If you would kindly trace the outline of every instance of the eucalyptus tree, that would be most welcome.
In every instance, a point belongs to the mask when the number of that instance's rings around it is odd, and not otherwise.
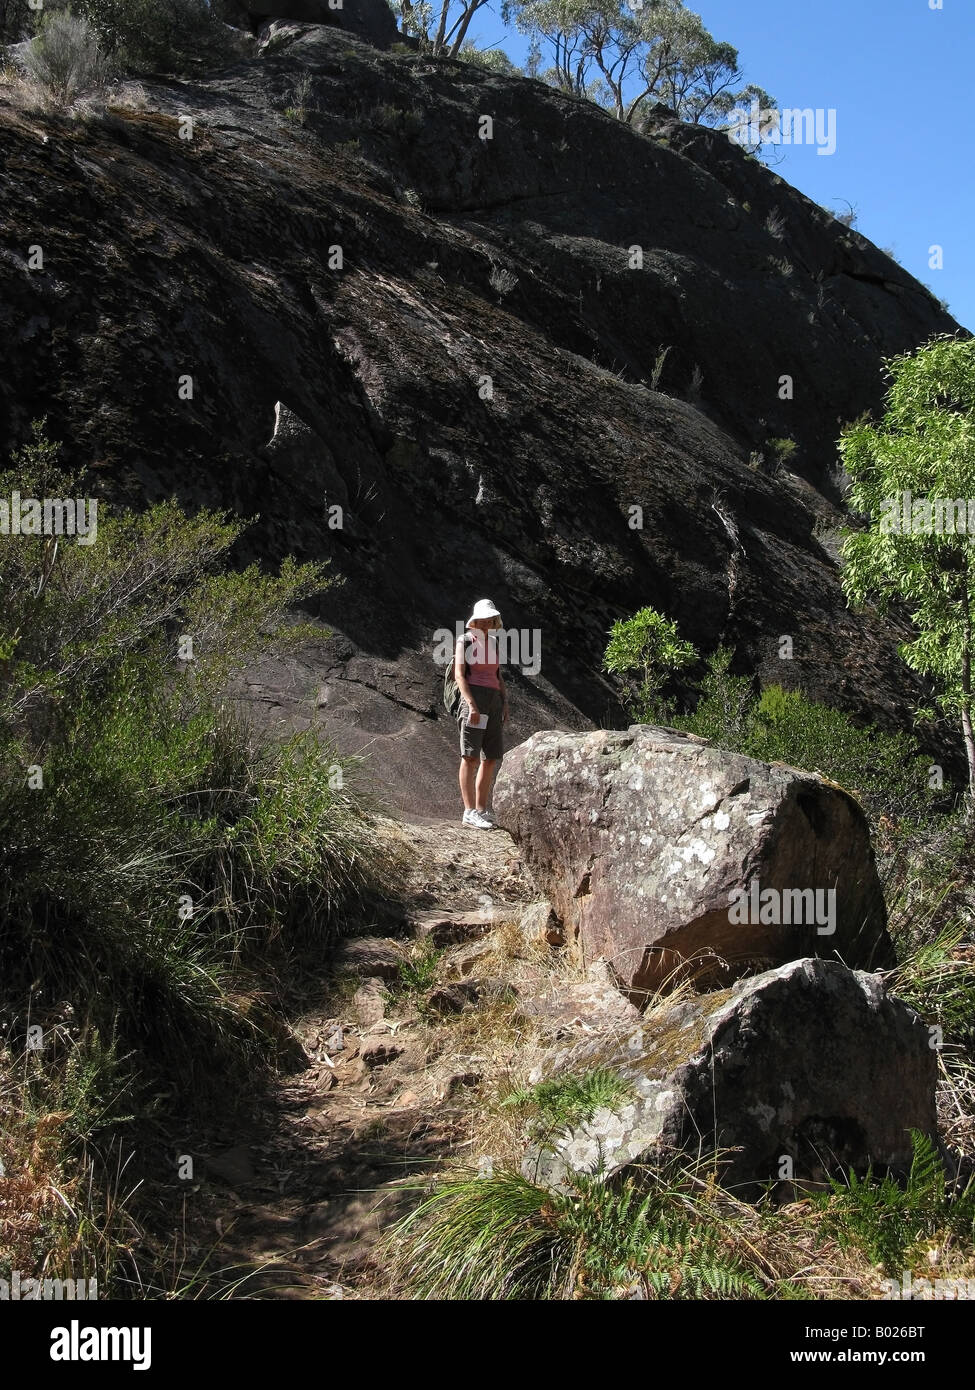
[[[550,66],[539,71],[543,79],[566,91],[596,99],[622,121],[637,125],[655,102],[672,108],[682,120],[718,125],[737,105],[748,104],[755,95],[766,108],[772,101],[760,88],[744,85],[737,49],[714,38],[697,15],[678,0],[505,0],[501,12],[506,23],[514,22],[550,57]]]
[[[968,764],[970,798],[975,787],[975,737],[972,724],[975,587],[975,339],[936,338],[912,354],[897,356],[884,363],[889,381],[883,417],[877,424],[861,418],[844,431],[838,447],[851,483],[849,509],[867,518],[865,526],[847,530],[843,545],[845,592],[852,603],[875,602],[881,612],[897,604],[907,609],[916,633],[899,647],[906,664],[935,682],[938,707],[960,722]],[[930,718],[933,709],[918,712]]]

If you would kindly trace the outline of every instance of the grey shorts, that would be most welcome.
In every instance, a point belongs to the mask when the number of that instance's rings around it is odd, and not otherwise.
[[[466,701],[462,699],[458,718],[461,756],[500,760],[503,756],[503,698],[499,690],[471,684],[471,689],[480,714],[489,716],[486,729],[471,728],[466,723],[468,708]]]

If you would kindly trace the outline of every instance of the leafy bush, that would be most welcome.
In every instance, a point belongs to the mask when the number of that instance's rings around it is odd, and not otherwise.
[[[941,711],[955,719],[966,750],[971,798],[975,799],[975,691],[972,674],[975,645],[971,617],[975,595],[965,501],[959,515],[952,500],[975,496],[975,464],[969,442],[975,414],[975,342],[943,334],[915,351],[885,361],[889,382],[882,421],[875,425],[864,417],[845,428],[839,443],[841,460],[851,479],[848,508],[864,520],[846,530],[842,549],[844,592],[853,605],[875,604],[882,614],[902,604],[911,620],[914,635],[897,649],[907,665],[932,681]],[[908,517],[901,514],[902,502],[913,495]]]
[[[507,76],[521,75],[521,70],[515,65],[504,51],[497,48],[479,49],[473,42],[466,42],[462,46],[456,56],[460,59],[491,72]]]
[[[743,751],[766,762],[779,761],[824,775],[855,795],[874,816],[918,817],[930,811],[933,803],[927,784],[929,760],[922,757],[914,740],[904,733],[889,734],[874,728],[860,728],[847,715],[824,704],[810,701],[801,693],[773,685],[765,688],[748,712]]]
[[[620,678],[624,692],[623,703],[636,723],[658,721],[669,712],[669,706],[662,700],[662,693],[669,678],[695,661],[698,656],[693,646],[680,638],[676,624],[650,607],[644,607],[630,618],[617,620],[611,628],[603,662],[604,670]]]
[[[133,71],[164,71],[185,72],[229,60],[233,53],[231,37],[215,11],[203,0],[75,0],[75,7],[95,28],[106,51],[115,57],[123,68]]]
[[[787,463],[797,451],[798,446],[792,438],[770,438],[767,443],[780,463]]]
[[[256,984],[256,952],[282,954],[304,942],[324,943],[395,880],[366,808],[352,785],[352,766],[309,733],[277,746],[260,740],[221,694],[232,673],[277,634],[307,636],[305,628],[283,630],[285,610],[325,585],[323,567],[285,561],[278,576],[217,570],[243,527],[211,512],[188,517],[172,502],[139,514],[99,517],[95,545],[34,535],[8,536],[0,544],[0,653],[0,906],[6,925],[0,941],[0,979],[13,1037],[68,1000],[83,1030],[95,1028],[137,1054],[142,1067],[164,1073],[183,1093],[205,1096],[229,1069],[271,1057],[274,1025],[266,1003],[273,961],[264,960],[262,988]],[[38,433],[0,482],[0,495],[75,496],[75,481],[57,471],[57,451]]]
[[[384,102],[373,107],[366,119],[370,124],[391,134],[401,136],[412,136],[422,129],[424,117],[421,111],[410,110]]]
[[[699,693],[696,708],[692,714],[675,716],[675,726],[712,740],[733,751],[744,752],[749,742],[755,701],[753,682],[749,676],[733,676],[730,669],[734,653],[729,649],[720,647],[709,657],[706,673],[698,688]]]
[[[62,10],[44,16],[38,33],[26,51],[25,64],[29,77],[43,89],[55,106],[67,107],[82,93],[99,89],[104,85],[107,73],[107,62],[95,31],[87,21]]]
[[[402,966],[398,983],[399,989],[411,997],[422,996],[437,983],[440,963],[445,953],[444,949],[436,947],[431,939],[427,938],[420,941],[409,958]]]

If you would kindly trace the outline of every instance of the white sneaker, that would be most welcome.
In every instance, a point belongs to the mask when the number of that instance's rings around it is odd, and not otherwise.
[[[496,815],[490,807],[481,812],[477,813],[485,819],[490,821],[492,825],[497,825]]]
[[[491,830],[495,828],[493,821],[486,818],[483,814],[475,810],[466,814],[465,822],[469,827],[484,830]]]

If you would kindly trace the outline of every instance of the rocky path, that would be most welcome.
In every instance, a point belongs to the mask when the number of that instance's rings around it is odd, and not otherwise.
[[[486,1077],[501,1065],[489,1020],[500,1012],[513,1013],[507,966],[524,944],[523,909],[539,895],[508,833],[469,831],[456,822],[426,820],[388,826],[389,833],[405,837],[415,854],[409,879],[407,928],[403,936],[352,938],[343,941],[315,999],[291,1023],[307,1059],[306,1068],[282,1080],[269,1102],[247,1127],[209,1134],[186,1242],[185,1269],[220,1270],[205,1287],[210,1295],[243,1278],[236,1296],[311,1298],[381,1298],[383,1273],[375,1251],[380,1232],[405,1206],[408,1188],[421,1184],[442,1161],[470,1159],[472,1115]]]

